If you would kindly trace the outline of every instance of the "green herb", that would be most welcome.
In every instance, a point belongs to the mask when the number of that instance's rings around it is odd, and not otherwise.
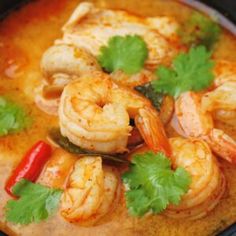
[[[170,203],[178,205],[180,202],[181,198],[187,191],[189,187],[191,180],[189,175],[184,169],[180,167],[173,171],[171,168],[171,164],[168,158],[164,154],[160,153],[155,154],[152,152],[146,152],[146,153],[135,155],[132,160],[132,164],[129,171],[123,174],[122,178],[123,182],[127,185],[128,190],[125,194],[127,206],[131,215],[136,216],[141,216],[148,212],[159,213],[163,211]]]
[[[219,38],[221,30],[221,29],[218,24],[207,17],[197,12],[194,12],[190,18],[185,22],[178,32],[180,36],[183,43],[189,46],[193,46],[202,45],[206,46],[209,49],[211,49],[215,43]]]
[[[160,111],[162,102],[164,97],[163,93],[162,93],[155,91],[151,83],[146,83],[146,84],[134,87],[136,88],[134,89],[141,93],[150,100],[155,108],[159,111]]]
[[[3,136],[11,133],[15,133],[20,131],[27,127],[30,123],[30,120],[25,111],[23,108],[9,100],[4,97],[0,96],[0,136]]]
[[[172,68],[168,68],[164,66],[160,66],[155,72],[159,79],[152,81],[152,85],[155,91],[170,95],[176,98],[182,93],[186,91],[199,91],[204,89],[208,87],[212,84],[214,77],[212,69],[214,65],[213,61],[210,59],[211,55],[203,46],[200,46],[196,48],[191,48],[188,53],[182,53],[177,56],[174,60],[172,64]]]
[[[124,37],[120,36],[115,36],[110,39],[107,46],[101,47],[100,51],[100,55],[98,56],[98,60],[101,66],[108,72],[112,72],[117,70],[121,70],[128,74],[134,74],[139,72],[143,68],[145,60],[147,59],[148,54],[148,50],[145,42],[141,37],[136,35],[132,36],[129,35]]]
[[[6,207],[6,220],[13,223],[20,224],[28,224],[33,222],[37,223],[47,218],[54,213],[59,203],[62,192],[61,190],[48,188],[43,186],[39,184],[35,184],[25,179],[24,178],[13,187],[13,193],[21,198],[14,200],[8,200]]]
[[[49,138],[54,142],[60,146],[62,148],[71,153],[79,155],[83,155],[96,156],[100,155],[104,161],[108,164],[128,164],[129,162],[128,160],[124,159],[121,158],[123,157],[118,157],[106,154],[101,153],[97,153],[87,150],[81,148],[75,145],[69,141],[69,139],[61,135],[60,130],[55,128],[55,129],[50,130],[49,134]]]

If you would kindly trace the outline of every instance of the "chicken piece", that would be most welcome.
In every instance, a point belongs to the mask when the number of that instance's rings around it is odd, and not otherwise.
[[[148,18],[140,17],[125,11],[116,10],[98,9],[91,3],[83,2],[75,10],[66,24],[64,25],[63,30],[64,34],[63,39],[57,40],[56,43],[63,44],[74,45],[79,48],[83,48],[96,57],[99,53],[100,47],[106,45],[109,39],[114,36],[118,35],[122,36],[127,35],[138,35],[142,37],[147,44],[149,51],[149,57],[146,63],[146,68],[155,69],[158,64],[168,62],[175,53],[176,51],[176,47],[175,43],[169,43],[168,41],[173,41],[177,27],[177,23],[173,20],[166,17],[158,17]]]

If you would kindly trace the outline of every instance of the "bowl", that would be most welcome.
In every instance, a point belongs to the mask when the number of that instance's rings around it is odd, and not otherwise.
[[[214,18],[217,18],[222,26],[227,29],[233,34],[236,36],[236,1],[234,0],[223,0],[225,1],[219,0],[178,0],[183,3],[197,9],[209,15]],[[1,0],[0,3],[0,19],[3,19],[8,14],[12,11],[17,9],[28,2],[30,1],[28,0]],[[236,223],[235,223],[216,236],[232,236],[236,235]],[[0,231],[0,236],[5,236],[7,235]]]

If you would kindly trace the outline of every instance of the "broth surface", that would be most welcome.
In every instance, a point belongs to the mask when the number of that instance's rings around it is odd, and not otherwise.
[[[4,221],[4,213],[3,208],[9,198],[3,189],[6,180],[12,169],[19,161],[30,146],[40,139],[45,139],[48,131],[52,127],[57,125],[57,118],[46,114],[36,108],[33,100],[34,96],[34,88],[40,83],[41,75],[39,66],[41,57],[44,51],[53,44],[54,40],[61,37],[61,28],[77,5],[81,1],[75,0],[53,0],[49,1],[45,0],[39,0],[28,4],[21,9],[9,15],[0,25],[0,95],[6,95],[18,103],[22,104],[28,108],[33,118],[33,124],[31,128],[24,132],[0,138],[0,218],[0,228],[14,235],[14,233],[8,230]],[[153,216],[149,216],[139,219],[130,218],[124,210],[124,202],[121,202],[116,211],[109,215],[104,219],[104,223],[99,226],[91,228],[82,228],[64,221],[58,214],[39,224],[32,224],[26,227],[12,226],[10,227],[21,235],[68,235],[113,235],[146,235],[177,236],[188,235],[201,236],[214,235],[236,221],[236,167],[219,159],[218,159],[227,180],[227,191],[220,203],[207,217],[196,221],[180,220],[171,219],[161,215]],[[101,7],[117,9],[124,9],[145,16],[172,16],[180,22],[182,22],[191,14],[192,10],[188,7],[177,2],[158,0],[153,1],[149,0],[141,1],[131,0],[127,1],[123,0],[96,0],[95,3],[97,7]],[[214,54],[214,59],[224,59],[236,62],[236,39],[227,32],[221,34],[220,40],[215,49]],[[224,129],[236,139],[236,130],[219,123],[218,122],[217,126]],[[169,126],[168,131],[169,136],[175,135]],[[112,217],[112,223],[109,222]],[[7,148],[8,151],[3,151]]]

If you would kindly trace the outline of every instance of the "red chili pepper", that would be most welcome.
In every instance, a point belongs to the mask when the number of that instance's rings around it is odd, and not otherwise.
[[[8,178],[7,182],[5,186],[5,189],[11,196],[15,196],[14,195],[12,191],[12,187],[23,178],[24,178],[33,182],[36,181],[36,180],[41,172],[44,165],[47,161],[49,158],[51,154],[51,146],[43,141],[39,141],[26,153],[24,157],[13,172],[9,179]]]

